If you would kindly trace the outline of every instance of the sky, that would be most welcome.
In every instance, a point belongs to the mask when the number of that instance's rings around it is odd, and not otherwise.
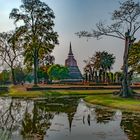
[[[79,67],[82,73],[85,63],[82,61],[87,59],[93,55],[96,51],[102,51],[104,50],[110,53],[113,53],[116,57],[116,61],[113,67],[113,71],[119,71],[122,65],[123,61],[124,43],[123,41],[115,38],[105,37],[103,39],[99,40],[92,38],[93,39],[79,38],[74,34],[77,32],[83,30],[91,31],[92,29],[96,29],[96,24],[100,21],[104,21],[109,24],[111,20],[111,13],[119,7],[119,2],[117,1],[126,1],[124,0],[41,0],[43,1],[49,5],[49,6],[54,12],[56,18],[54,19],[55,25],[54,30],[58,32],[59,36],[59,45],[56,46],[53,52],[53,54],[55,57],[55,63],[64,65],[66,59],[68,55],[69,47],[71,41],[74,56],[77,61]],[[9,18],[9,14],[13,8],[18,8],[21,4],[21,0],[0,0],[0,32],[5,32],[14,29],[15,27],[12,20],[10,19]],[[136,35],[137,39],[140,38],[140,37]]]

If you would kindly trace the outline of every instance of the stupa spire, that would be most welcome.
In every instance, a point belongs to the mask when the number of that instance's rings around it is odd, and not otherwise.
[[[70,43],[69,54],[69,55],[73,55],[72,50],[71,41]]]

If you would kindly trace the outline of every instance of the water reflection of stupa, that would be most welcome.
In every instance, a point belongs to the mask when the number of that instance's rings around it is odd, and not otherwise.
[[[78,67],[77,62],[74,57],[72,50],[72,47],[70,42],[69,54],[68,52],[68,57],[65,61],[65,66],[67,66],[69,70],[69,79],[71,79],[73,81],[82,81],[82,75]]]

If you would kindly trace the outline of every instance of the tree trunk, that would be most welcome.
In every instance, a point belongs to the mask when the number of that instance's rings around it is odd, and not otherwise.
[[[93,77],[94,73],[93,74],[93,70],[90,66],[90,81],[94,82],[93,81]]]
[[[106,80],[109,85],[110,82],[109,73],[107,71],[106,73]]]
[[[97,71],[95,71],[95,82],[98,83],[98,80]]]
[[[103,82],[102,81],[102,70],[99,70],[99,83]]]
[[[15,73],[14,68],[11,68],[12,77],[12,81],[15,86],[16,84]]]
[[[112,72],[110,74],[110,79],[111,83],[114,83],[114,76]]]
[[[85,76],[85,80],[87,83],[88,79],[88,73],[86,71]]]
[[[107,72],[103,71],[103,83],[105,83],[105,77],[106,73]]]
[[[91,77],[90,72],[88,76],[89,82],[91,81]]]
[[[132,96],[132,91],[130,87],[130,83],[128,75],[128,53],[130,41],[129,32],[128,32],[125,38],[125,48],[123,60],[123,74],[122,83],[122,87],[120,92],[120,96],[124,97],[128,97]]]
[[[37,48],[35,46],[34,55],[34,85],[37,85],[38,82],[37,77],[37,71],[38,61],[37,52]]]

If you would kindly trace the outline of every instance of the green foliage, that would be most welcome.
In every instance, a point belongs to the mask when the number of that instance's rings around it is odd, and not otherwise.
[[[109,54],[109,53],[105,51],[99,52],[101,51],[97,52],[96,51],[95,56],[94,54],[92,58],[91,56],[91,60],[95,69],[98,70],[102,69],[104,71],[110,70],[112,67],[112,66],[115,62],[115,56],[113,54]]]
[[[123,72],[118,72],[120,71],[114,73],[115,80],[117,83],[121,83],[123,76]]]
[[[129,56],[128,60],[129,66],[133,71],[140,73],[140,41],[138,41],[138,42],[133,44],[129,50]]]
[[[20,83],[25,82],[25,78],[26,76],[23,70],[19,65],[18,67],[14,68],[15,75],[16,83]]]
[[[52,65],[48,70],[48,74],[51,80],[55,80],[66,79],[69,77],[69,71],[67,67],[56,64],[57,65]]]
[[[96,53],[88,60],[83,61],[86,63],[85,70],[86,71],[90,72],[93,69],[97,71],[102,70],[102,71],[106,71],[109,70],[109,72],[112,68],[112,66],[115,62],[115,56],[112,54],[107,53],[109,52],[104,51],[100,52],[99,50],[98,52],[94,52]]]
[[[38,79],[42,81],[43,80],[47,82],[49,78],[47,71],[47,68],[43,67],[39,68],[39,69],[37,73],[38,75]]]
[[[0,82],[1,84],[5,84],[9,82],[10,80],[10,72],[6,70],[3,70],[0,74]]]
[[[30,74],[26,74],[25,81],[29,82],[30,84],[33,80],[33,76],[29,73]]]

